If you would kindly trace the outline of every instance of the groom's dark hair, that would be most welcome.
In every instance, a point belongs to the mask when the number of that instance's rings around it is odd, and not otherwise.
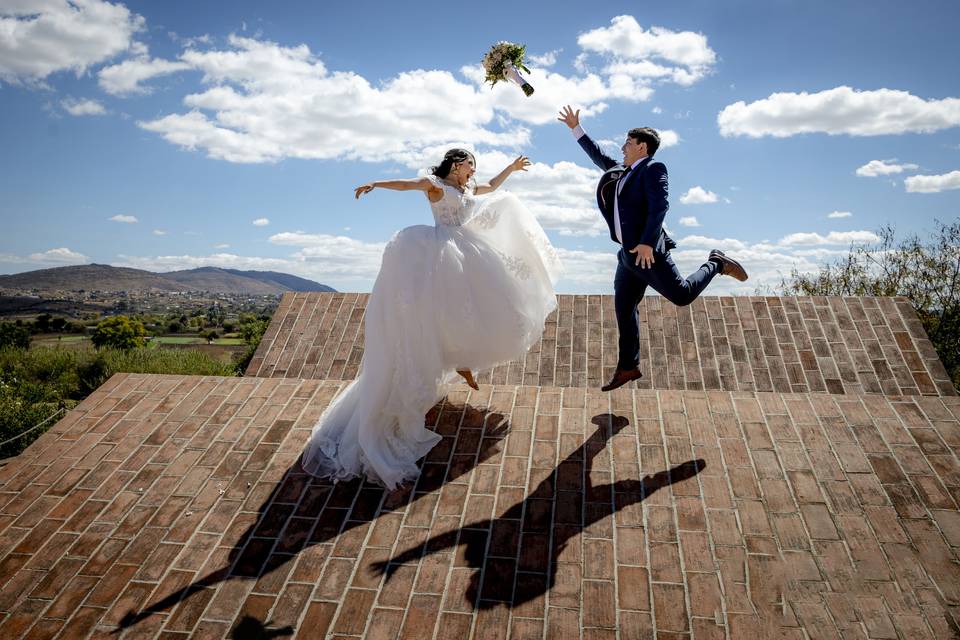
[[[648,155],[653,157],[660,145],[660,137],[656,130],[648,127],[636,128],[630,130],[627,135],[637,141],[637,143],[646,143]]]

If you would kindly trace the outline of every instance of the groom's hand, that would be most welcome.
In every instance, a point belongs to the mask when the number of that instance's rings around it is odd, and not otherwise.
[[[579,109],[574,112],[569,104],[561,109],[559,114],[558,121],[564,122],[570,129],[575,129],[579,124]]]
[[[654,263],[653,248],[648,245],[640,244],[633,248],[629,252],[637,255],[635,264],[643,268],[650,268]]]

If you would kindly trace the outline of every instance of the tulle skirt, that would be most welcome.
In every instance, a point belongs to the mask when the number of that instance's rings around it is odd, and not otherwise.
[[[441,438],[425,426],[425,413],[446,394],[447,385],[457,380],[456,369],[481,371],[522,356],[541,337],[547,315],[557,307],[554,285],[561,271],[557,254],[534,217],[517,198],[506,192],[486,198],[463,226],[412,226],[399,231],[388,244],[365,312],[364,353],[357,378],[333,401],[317,422],[302,458],[304,468],[313,475],[340,480],[361,476],[390,489],[419,475],[417,463]]]

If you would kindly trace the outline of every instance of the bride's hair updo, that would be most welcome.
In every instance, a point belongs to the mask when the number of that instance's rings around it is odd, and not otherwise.
[[[431,168],[431,173],[436,176],[442,179],[448,176],[454,164],[469,160],[473,160],[476,165],[475,157],[467,150],[458,148],[454,148],[447,151],[444,155],[442,162],[438,165]]]

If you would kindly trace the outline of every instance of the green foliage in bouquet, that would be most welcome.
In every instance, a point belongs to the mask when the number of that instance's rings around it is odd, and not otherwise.
[[[486,71],[485,81],[493,85],[500,81],[505,80],[505,64],[508,60],[516,68],[522,70],[526,73],[530,73],[529,69],[525,66],[524,61],[526,46],[519,44],[502,41],[494,45],[484,57],[482,63]]]

